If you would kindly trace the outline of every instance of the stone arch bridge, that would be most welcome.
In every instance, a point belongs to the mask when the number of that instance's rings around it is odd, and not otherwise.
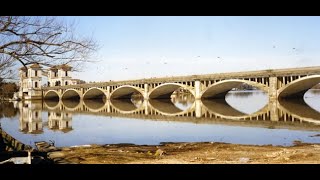
[[[304,93],[317,84],[320,83],[320,66],[315,67],[296,68],[286,69],[273,69],[256,71],[240,72],[223,73],[200,75],[182,76],[162,78],[155,78],[134,80],[122,81],[112,81],[108,82],[84,84],[52,87],[42,87],[42,99],[99,99],[103,98],[108,99],[130,99],[133,94],[141,95],[145,100],[152,99],[169,99],[173,92],[180,88],[190,92],[196,99],[205,99],[224,98],[227,93],[240,85],[244,83],[262,90],[268,93],[270,99],[303,98]]]

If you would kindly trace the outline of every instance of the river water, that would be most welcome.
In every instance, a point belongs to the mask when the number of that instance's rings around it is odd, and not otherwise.
[[[276,102],[268,102],[268,96],[263,91],[253,91],[232,91],[227,94],[226,99],[195,101],[191,94],[175,94],[171,100],[154,100],[144,101],[140,99],[103,101],[99,100],[75,101],[37,101],[2,103],[0,113],[0,122],[3,129],[12,136],[23,143],[34,146],[34,142],[53,140],[57,147],[93,144],[131,143],[138,144],[158,144],[162,142],[219,142],[262,145],[267,144],[289,146],[295,141],[300,141],[314,143],[320,143],[320,137],[315,135],[320,134],[320,90],[309,90],[305,95],[303,100],[291,100]]]

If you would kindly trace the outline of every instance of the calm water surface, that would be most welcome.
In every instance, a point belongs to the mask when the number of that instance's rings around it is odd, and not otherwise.
[[[267,95],[260,91],[247,91],[229,92],[225,100],[213,100],[195,101],[191,95],[178,95],[169,100],[151,100],[147,102],[140,100],[84,101],[86,102],[71,101],[55,102],[51,101],[39,102],[25,102],[1,104],[0,121],[3,129],[12,136],[24,143],[33,146],[35,141],[45,141],[54,140],[57,147],[94,144],[132,143],[137,144],[158,144],[162,142],[221,142],[245,144],[257,144],[290,145],[296,140],[313,143],[320,143],[320,137],[309,137],[320,133],[320,90],[311,90],[306,93],[303,101],[288,101],[269,103]],[[275,114],[269,113],[276,108]]]

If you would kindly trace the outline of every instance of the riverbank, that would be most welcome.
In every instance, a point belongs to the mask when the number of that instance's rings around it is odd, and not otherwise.
[[[157,146],[125,144],[101,145],[97,145],[74,147],[68,147],[64,148],[60,151],[56,152],[51,155],[72,163],[87,164],[240,164],[248,163],[253,164],[272,164],[281,163],[281,164],[292,163],[298,164],[311,163],[320,164],[320,144],[309,144],[296,141],[293,146],[288,147],[267,145],[260,146],[254,145],[245,145],[209,142],[199,143],[167,143]]]

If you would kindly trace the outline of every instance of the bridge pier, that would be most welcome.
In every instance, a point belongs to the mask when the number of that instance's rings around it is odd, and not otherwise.
[[[196,118],[201,118],[202,114],[202,103],[200,99],[196,99],[195,102],[195,110]]]
[[[107,113],[110,113],[111,111],[111,105],[109,99],[106,103],[106,108],[107,106],[106,110],[107,108]]]
[[[278,97],[277,93],[278,89],[277,85],[278,87],[278,81],[277,77],[269,77],[269,101],[272,101],[277,100],[277,95]]]
[[[106,93],[106,99],[109,100],[110,100],[110,86],[107,86]]]
[[[144,100],[149,100],[149,84],[144,84],[144,95],[143,93]]]
[[[148,116],[149,112],[148,100],[144,100],[143,102],[145,113],[146,116],[147,114]]]
[[[194,92],[195,96],[196,101],[197,100],[201,99],[201,84],[200,80],[195,80],[195,85],[194,89],[195,93]]]
[[[84,96],[83,92],[80,90],[79,92],[78,90],[79,96],[80,99],[78,100],[82,101]]]
[[[273,76],[271,77],[269,77],[269,94],[268,92],[269,97],[269,101],[270,119],[272,121],[279,121],[278,106],[277,107],[278,93],[277,95],[278,89],[278,78]]]
[[[278,101],[276,100],[273,100],[269,101],[269,105],[268,103],[270,114],[270,120],[273,121],[279,121],[279,116]]]

